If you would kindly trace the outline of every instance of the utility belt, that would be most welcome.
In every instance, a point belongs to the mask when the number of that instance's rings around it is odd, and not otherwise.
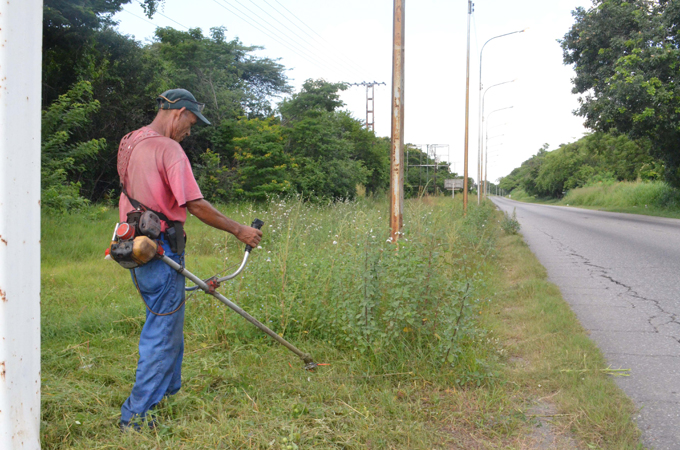
[[[153,259],[163,255],[163,248],[157,240],[161,237],[162,221],[166,222],[165,237],[173,253],[180,255],[185,251],[186,237],[182,223],[178,221],[170,221],[164,214],[151,210],[136,200],[132,199],[123,188],[123,192],[128,198],[135,209],[127,213],[126,222],[118,223],[115,228],[111,244],[106,253],[124,268],[131,269],[144,265]]]

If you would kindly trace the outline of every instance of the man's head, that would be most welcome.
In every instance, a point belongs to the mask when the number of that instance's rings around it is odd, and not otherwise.
[[[159,108],[158,117],[163,119],[169,127],[170,138],[180,143],[185,137],[190,135],[191,127],[197,123],[208,125],[211,123],[201,114],[205,104],[197,102],[194,96],[188,91],[184,89],[174,89],[163,92],[156,100]]]

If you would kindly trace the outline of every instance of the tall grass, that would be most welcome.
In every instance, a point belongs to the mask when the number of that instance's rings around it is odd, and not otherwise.
[[[608,184],[600,184],[571,190],[565,196],[561,203],[572,205],[592,206],[610,208],[630,208],[634,207],[666,209],[678,209],[680,205],[680,192],[662,181],[650,181],[648,182],[619,182]]]
[[[458,198],[407,202],[404,235],[397,246],[389,241],[387,201],[370,200],[322,205],[276,199],[265,204],[222,207],[228,216],[247,224],[255,217],[265,220],[264,237],[245,273],[219,290],[294,344],[331,366],[316,373],[304,373],[298,360],[213,298],[197,292],[188,299],[185,328],[186,350],[183,388],[178,395],[162,403],[158,410],[162,425],[155,433],[120,437],[116,427],[120,408],[134,381],[137,342],[145,311],[126,270],[102,258],[118,215],[115,210],[99,206],[88,207],[83,214],[43,216],[43,412],[43,449],[143,448],[405,448],[433,448],[443,437],[427,412],[414,411],[419,381],[438,386],[483,386],[494,381],[493,363],[498,355],[498,348],[473,319],[486,291],[488,266],[494,260],[497,231],[492,205],[472,206],[465,218]],[[189,219],[186,267],[200,277],[231,271],[242,260],[243,246],[230,236]]]
[[[535,199],[535,197],[528,194],[522,189],[521,188],[517,188],[511,192],[510,197],[511,198],[515,200],[522,201],[529,201],[529,202]]]

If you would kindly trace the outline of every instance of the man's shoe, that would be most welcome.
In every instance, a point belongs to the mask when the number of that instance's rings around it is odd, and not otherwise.
[[[136,422],[124,421],[121,420],[119,423],[119,427],[121,432],[125,432],[129,430],[133,430],[141,433],[142,425]],[[154,430],[159,427],[159,424],[155,417],[147,418],[146,423],[148,425],[149,429]]]

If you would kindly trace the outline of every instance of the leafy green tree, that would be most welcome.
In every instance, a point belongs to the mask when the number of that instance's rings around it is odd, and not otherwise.
[[[87,82],[79,82],[66,93],[62,95],[43,112],[42,119],[41,170],[42,180],[42,206],[63,212],[80,207],[87,202],[80,194],[81,182],[68,181],[75,179],[84,172],[88,163],[105,147],[106,141],[102,139],[94,139],[87,141],[75,141],[72,137],[74,131],[87,125],[92,114],[96,112],[100,105],[92,96],[92,85]]]
[[[189,90],[200,100],[207,104],[206,112],[208,118],[218,123],[224,119],[231,119],[245,115],[251,117],[268,117],[272,112],[269,100],[274,97],[290,91],[283,66],[275,61],[267,58],[259,58],[251,54],[262,47],[245,46],[237,39],[227,40],[225,27],[212,28],[209,37],[204,36],[199,28],[183,31],[167,27],[157,29],[155,41],[147,48],[158,66],[158,77],[165,81],[163,88],[168,89],[182,87]]]
[[[97,33],[101,30],[114,25],[112,15],[122,10],[122,6],[133,0],[44,0],[43,5],[43,105],[47,106],[81,79],[91,79],[92,70],[98,65],[97,52],[94,47]],[[142,0],[141,3],[148,17],[152,17],[164,0]]]
[[[651,144],[650,151],[665,164],[665,177],[673,186],[680,186],[680,153],[676,150],[680,137],[680,63],[680,3],[675,1],[623,0],[596,0],[592,9],[578,8],[573,12],[575,23],[561,42],[565,63],[573,65],[576,71],[573,92],[581,95],[581,106],[576,113],[586,118],[587,127],[600,131],[625,133],[633,139],[647,138]]]
[[[361,130],[361,122],[351,117],[350,113],[337,110],[344,105],[339,97],[339,91],[345,89],[346,85],[342,83],[329,83],[322,80],[307,80],[300,92],[285,100],[280,104],[279,109],[287,133],[286,152],[295,158],[297,166],[292,172],[291,180],[296,191],[308,197],[319,197],[337,199],[350,199],[355,197],[358,186],[370,186],[373,191],[380,189],[386,178],[385,157],[386,146],[378,140]]]
[[[284,130],[280,125],[278,119],[272,117],[268,119],[245,119],[239,122],[243,135],[234,139],[236,150],[235,158],[237,162],[236,169],[237,177],[235,193],[244,198],[254,200],[264,200],[271,195],[283,195],[292,191],[289,173],[297,168],[295,158],[291,158],[284,150]]]
[[[525,190],[528,194],[537,196],[559,198],[568,190],[604,181],[632,181],[638,179],[655,179],[659,178],[660,163],[649,155],[649,144],[647,140],[633,141],[622,135],[615,135],[603,133],[592,133],[572,143],[561,145],[557,150],[547,151],[547,144],[543,146],[539,153],[523,163],[500,181],[499,186],[509,192],[518,188]]]
[[[193,165],[193,169],[194,175],[200,187],[203,197],[214,202],[228,202],[235,198],[233,190],[236,173],[228,166],[223,164],[222,159],[219,154],[207,149],[205,153],[201,154],[198,159]]]
[[[305,81],[300,92],[295,94],[289,99],[284,99],[279,106],[279,112],[282,114],[284,125],[289,121],[300,120],[316,113],[333,112],[345,105],[340,99],[339,91],[345,91],[349,86],[345,83],[330,83],[323,80],[310,80]]]

